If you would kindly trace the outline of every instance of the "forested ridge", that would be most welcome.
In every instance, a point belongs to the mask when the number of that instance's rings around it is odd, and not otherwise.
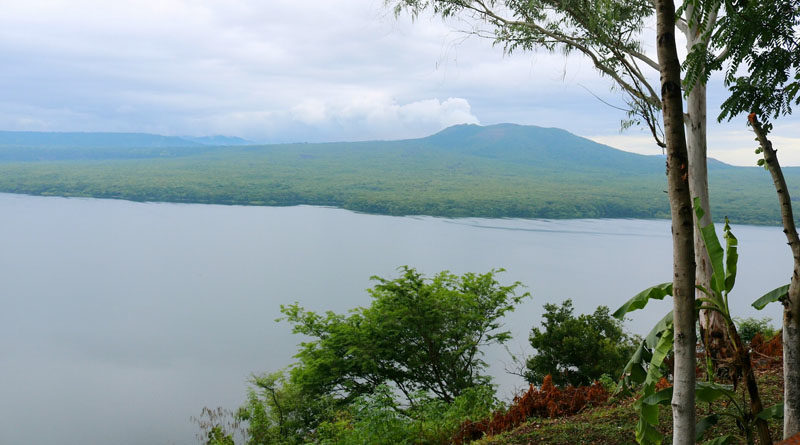
[[[0,133],[0,191],[38,195],[76,196],[149,201],[279,206],[307,204],[339,207],[362,212],[395,215],[425,215],[453,217],[608,218],[668,218],[664,157],[626,153],[555,128],[503,124],[490,126],[462,125],[451,127],[426,138],[390,141],[215,146],[189,141],[178,146],[164,146],[175,139],[126,134],[119,144],[110,133],[83,143],[81,137],[94,135],[70,133],[69,144],[47,142],[60,140],[54,137],[20,137],[20,133]],[[713,160],[709,164],[713,214],[739,223],[779,224],[780,216],[768,173],[757,167],[735,167]],[[796,184],[800,169],[786,168],[787,182]]]

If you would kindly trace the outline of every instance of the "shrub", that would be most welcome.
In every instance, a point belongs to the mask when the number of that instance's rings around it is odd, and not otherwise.
[[[528,391],[521,396],[517,396],[507,410],[498,410],[491,416],[479,421],[465,421],[453,439],[453,443],[461,444],[478,439],[487,434],[498,434],[512,429],[522,424],[530,417],[550,418],[567,416],[575,414],[591,405],[598,405],[606,402],[611,395],[598,381],[589,386],[558,388],[553,384],[552,376],[546,375],[543,380],[541,387],[537,388],[531,385]]]
[[[480,386],[467,389],[450,403],[420,394],[416,394],[414,405],[408,409],[399,408],[391,389],[385,385],[379,385],[373,393],[356,398],[346,409],[333,419],[322,423],[317,430],[316,442],[327,445],[398,444],[449,444],[463,422],[488,417],[493,410],[498,408],[493,389],[489,386]]]
[[[547,375],[551,375],[555,385],[586,385],[598,379],[604,374],[619,375],[636,348],[637,339],[625,333],[622,328],[621,322],[610,316],[608,307],[601,306],[591,315],[573,316],[572,300],[565,300],[560,307],[553,304],[546,304],[542,329],[533,328],[530,337],[530,344],[536,350],[535,355],[528,359],[525,377],[534,384],[541,384]]]
[[[766,341],[770,340],[776,333],[776,329],[769,323],[773,320],[768,317],[757,319],[753,317],[749,317],[745,318],[735,318],[738,332],[743,342],[749,342],[760,332]]]
[[[296,304],[281,307],[285,319],[293,325],[293,332],[303,334],[311,338],[301,344],[291,378],[309,395],[330,395],[348,401],[360,395],[373,393],[377,385],[387,384],[407,397],[420,391],[449,402],[469,388],[488,384],[491,378],[484,373],[488,365],[482,358],[484,346],[505,343],[510,337],[510,332],[502,330],[501,318],[530,294],[515,295],[520,283],[503,286],[495,279],[496,270],[480,275],[466,272],[462,277],[444,271],[429,279],[411,268],[404,267],[399,278],[392,280],[372,277],[379,283],[369,290],[373,300],[369,307],[354,309],[347,315],[328,312],[323,315],[308,311]]]

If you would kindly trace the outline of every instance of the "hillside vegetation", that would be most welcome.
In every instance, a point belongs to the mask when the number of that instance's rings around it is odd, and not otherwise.
[[[229,139],[230,146],[203,145],[204,141],[177,140],[154,135],[120,135],[125,143],[114,142],[113,134],[71,133],[61,141],[56,133],[42,134],[0,132],[0,192],[46,195],[116,198],[129,200],[254,205],[316,205],[333,206],[364,212],[397,215],[419,214],[452,217],[604,218],[668,218],[664,158],[620,151],[559,129],[503,124],[494,126],[458,125],[426,138],[398,141],[240,146],[241,140]],[[718,219],[726,215],[738,223],[779,224],[779,212],[768,173],[757,167],[735,167],[711,160],[709,165],[713,212]],[[787,182],[797,185],[800,174],[799,168],[786,168]],[[225,139],[211,139],[209,143],[225,143]]]

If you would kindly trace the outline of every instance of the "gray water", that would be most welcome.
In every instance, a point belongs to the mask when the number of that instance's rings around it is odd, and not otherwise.
[[[372,275],[394,278],[400,265],[411,265],[430,275],[444,269],[459,273],[505,267],[501,282],[522,281],[534,296],[506,320],[514,338],[509,345],[511,352],[525,355],[528,331],[539,322],[543,304],[573,298],[577,312],[590,312],[601,303],[614,309],[644,287],[671,280],[671,243],[668,220],[576,220],[454,219],[365,215],[338,209],[299,206],[282,208],[143,203],[109,200],[55,198],[0,194],[0,444],[195,444],[196,427],[188,420],[205,406],[235,408],[243,402],[248,376],[288,366],[298,341],[285,323],[276,323],[280,305],[297,301],[309,309],[343,311],[369,302],[366,292]],[[766,291],[789,281],[791,258],[781,231],[775,227],[733,226],[740,241],[740,275],[731,303],[737,316],[769,316],[780,323],[780,309],[776,304],[759,314],[748,304]],[[522,380],[503,371],[511,366],[508,352],[497,348],[487,354],[503,397],[524,386]],[[630,331],[643,333],[669,309],[669,300],[640,311],[626,324]]]

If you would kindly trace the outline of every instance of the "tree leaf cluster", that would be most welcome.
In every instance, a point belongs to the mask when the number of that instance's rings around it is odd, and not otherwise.
[[[296,304],[282,306],[283,319],[291,324],[294,332],[305,337],[296,356],[297,362],[287,370],[253,377],[247,401],[238,416],[249,423],[250,444],[272,443],[293,444],[311,442],[337,444],[364,443],[445,443],[465,419],[485,417],[498,407],[482,355],[485,346],[503,343],[509,339],[509,332],[503,329],[501,318],[530,294],[521,291],[521,283],[502,285],[496,279],[499,269],[482,274],[468,273],[457,275],[445,271],[428,278],[413,268],[401,267],[399,277],[392,279],[372,277],[376,283],[369,291],[371,304],[343,314],[310,312]]]
[[[505,343],[511,334],[502,329],[501,318],[529,294],[516,294],[521,284],[501,285],[495,278],[496,271],[480,274],[467,273],[461,276],[442,271],[429,280],[413,268],[403,267],[399,278],[391,280],[373,277],[377,284],[369,290],[372,300],[370,307],[356,309],[345,315],[331,312],[321,315],[304,309],[296,304],[281,307],[285,320],[293,325],[293,331],[311,338],[301,344],[297,364],[292,371],[292,381],[309,394],[330,394],[342,400],[351,400],[360,395],[371,393],[380,385],[387,384],[404,395],[408,404],[413,404],[413,394],[422,391],[449,403],[468,388],[489,384],[490,378],[484,372],[487,366],[482,357],[482,349],[487,345]]]
[[[631,354],[635,351],[638,339],[627,334],[623,330],[621,322],[610,316],[608,307],[599,306],[592,314],[573,315],[574,310],[571,300],[565,300],[560,306],[553,304],[546,304],[541,328],[537,327],[533,328],[530,335],[530,343],[536,352],[527,360],[525,377],[534,384],[540,384],[549,373],[555,385],[587,385],[598,379],[604,374],[619,375],[622,371]]]
[[[766,122],[770,119],[792,113],[792,105],[800,105],[800,4],[799,0],[752,1],[724,0],[726,14],[719,19],[715,27],[700,26],[702,30],[712,36],[710,48],[706,49],[699,47],[693,49],[688,56],[685,65],[687,72],[685,83],[689,89],[698,81],[707,82],[712,71],[725,69],[724,81],[731,95],[722,103],[719,120],[730,119],[740,114],[753,112]],[[695,0],[690,2],[700,8],[709,8],[714,3]],[[712,55],[712,51],[718,51],[722,57]]]

